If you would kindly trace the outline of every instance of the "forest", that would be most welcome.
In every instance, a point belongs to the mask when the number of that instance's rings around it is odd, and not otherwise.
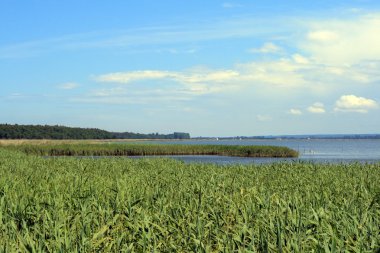
[[[175,132],[171,134],[163,134],[155,133],[145,134],[129,132],[111,132],[95,128],[88,128],[70,127],[55,125],[56,126],[42,125],[34,125],[0,124],[0,139],[190,139],[190,133]]]

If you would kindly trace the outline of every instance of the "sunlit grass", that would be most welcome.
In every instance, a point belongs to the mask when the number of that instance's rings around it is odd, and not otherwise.
[[[225,166],[197,164],[188,164],[168,159],[145,159],[109,158],[99,159],[57,158],[46,159],[17,152],[0,149],[0,252],[26,251],[34,252],[246,252],[373,252],[380,248],[380,164],[344,164],[338,165],[299,163],[285,163],[254,166]]]

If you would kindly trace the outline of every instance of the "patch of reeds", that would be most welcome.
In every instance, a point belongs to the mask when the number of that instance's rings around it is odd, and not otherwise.
[[[288,163],[242,166],[222,166],[207,164],[187,164],[169,159],[128,159],[114,158],[94,159],[60,158],[46,159],[0,148],[0,252],[378,252],[380,245],[380,164],[335,164]]]
[[[179,155],[216,155],[227,156],[250,157],[298,157],[298,152],[287,147],[267,146],[240,146],[218,145],[188,145],[166,144],[137,144],[130,143],[126,144],[65,144],[53,145],[49,144],[45,145],[8,145],[7,148],[19,150],[27,154],[47,156],[124,156]]]

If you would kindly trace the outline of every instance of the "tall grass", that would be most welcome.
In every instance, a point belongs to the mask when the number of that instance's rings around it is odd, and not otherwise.
[[[373,252],[380,249],[380,164],[339,164],[283,163],[255,166],[225,166],[184,163],[168,159],[136,159],[113,158],[96,159],[58,158],[46,159],[0,148],[0,252],[26,251],[33,252],[252,252]]]
[[[25,153],[30,154],[49,156],[133,156],[156,155],[215,155],[230,156],[253,157],[297,157],[299,152],[286,147],[264,146],[245,146],[213,145],[191,145],[137,144],[130,143],[128,144],[71,144],[49,145],[9,145],[5,148],[19,150]]]

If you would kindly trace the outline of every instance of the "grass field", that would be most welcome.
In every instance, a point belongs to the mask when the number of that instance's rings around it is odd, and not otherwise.
[[[242,166],[225,166],[198,164],[188,164],[168,159],[129,159],[125,158],[83,159],[66,157],[46,159],[16,151],[0,148],[0,252],[377,252],[380,248],[380,164],[343,164],[339,165],[298,163],[288,163]]]

